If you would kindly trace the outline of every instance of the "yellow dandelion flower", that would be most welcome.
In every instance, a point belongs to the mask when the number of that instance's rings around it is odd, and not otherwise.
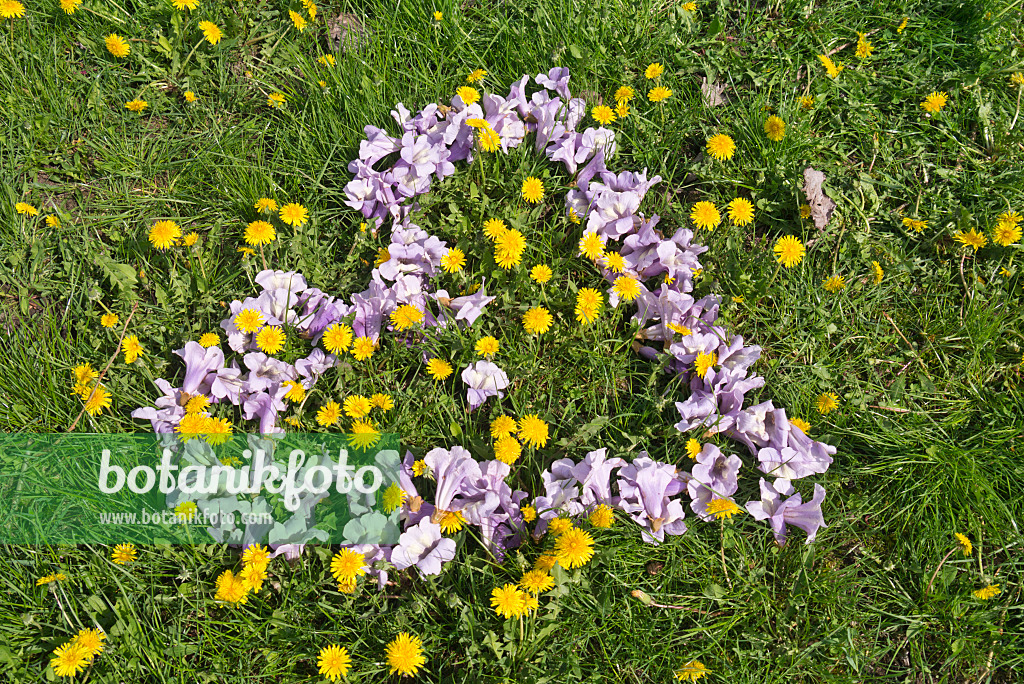
[[[1001,592],[999,585],[995,584],[991,584],[983,588],[977,590],[972,593],[976,598],[982,600],[989,600],[997,595]]]
[[[489,219],[484,222],[483,232],[486,237],[492,240],[496,240],[508,230],[504,221],[500,219]]]
[[[944,92],[933,91],[921,102],[920,106],[927,112],[933,114],[939,113],[946,105],[948,101],[948,94]]]
[[[140,99],[134,99],[136,100],[129,101],[125,103],[125,108],[137,113],[141,112],[147,108],[149,104],[145,101]]]
[[[509,619],[520,616],[526,613],[526,595],[515,584],[509,583],[501,587],[496,587],[492,590],[491,601],[491,605],[497,614],[505,619]]]
[[[648,65],[645,71],[645,78],[652,80],[659,78],[664,73],[664,68],[662,64],[656,62]]]
[[[119,35],[115,33],[105,36],[105,44],[108,51],[114,56],[120,58],[126,57],[130,52],[130,47],[128,41]]]
[[[203,34],[206,41],[215,46],[223,37],[223,32],[217,25],[209,21],[203,21],[199,23],[199,28]]]
[[[491,153],[495,152],[500,148],[501,140],[497,132],[488,126],[479,130],[478,135],[478,140],[483,151]]]
[[[441,259],[441,267],[449,274],[455,273],[461,271],[464,267],[467,261],[465,253],[457,247],[454,247],[449,249]]]
[[[674,673],[677,680],[687,682],[695,682],[704,677],[710,672],[701,662],[693,660],[686,663],[678,670]]]
[[[19,202],[15,204],[15,208],[18,213],[23,215],[34,216],[38,215],[39,211],[36,207],[28,203],[23,202]]]
[[[776,255],[776,260],[781,264],[787,268],[791,268],[801,262],[806,253],[806,248],[802,242],[794,236],[790,235],[786,235],[777,240],[773,249]]]
[[[969,538],[964,535],[960,533],[954,533],[954,537],[955,536],[965,556],[971,555],[973,550],[973,546]]]
[[[658,86],[648,91],[648,100],[654,103],[659,103],[664,101],[671,97],[673,93],[671,89],[663,86]]]
[[[523,199],[530,203],[538,203],[544,198],[545,190],[542,181],[539,179],[531,176],[526,178],[523,182],[521,190],[521,195]]]
[[[689,438],[686,443],[685,447],[686,453],[689,458],[694,459],[701,453],[703,446],[696,438]]]
[[[399,306],[396,310],[391,313],[390,318],[392,324],[396,330],[403,331],[412,327],[422,322],[424,318],[424,313],[414,306],[408,304]]]
[[[301,15],[293,10],[289,10],[289,16],[294,27],[302,33],[307,26],[307,22],[305,18]]]
[[[118,544],[112,551],[111,556],[111,560],[116,564],[125,565],[136,560],[137,554],[136,548],[132,543]]]
[[[734,502],[727,498],[713,498],[707,505],[706,512],[717,519],[731,519],[731,517],[741,512],[740,507]]]
[[[533,307],[527,311],[522,320],[524,328],[528,334],[535,335],[546,333],[551,327],[553,322],[553,318],[549,311],[543,307]]]
[[[477,341],[475,345],[475,352],[479,355],[489,357],[494,356],[499,351],[499,341],[492,336],[485,336]]]
[[[335,425],[341,417],[341,407],[335,400],[330,400],[320,407],[315,417],[318,424],[324,427]]]
[[[144,353],[144,349],[138,339],[137,335],[132,335],[123,339],[122,344],[122,348],[124,352],[125,363],[133,363],[140,355]]]
[[[818,412],[824,415],[829,413],[838,409],[838,397],[835,393],[827,392],[819,395],[816,400],[816,408]]]
[[[583,234],[578,244],[578,252],[580,256],[584,256],[592,261],[596,261],[604,256],[605,239],[595,231],[588,231]]]
[[[830,78],[835,79],[844,68],[842,64],[835,63],[828,55],[818,55],[818,58],[826,70]]]
[[[101,316],[101,325],[105,328],[113,328],[118,324],[119,318],[116,314],[112,313],[108,313]]]
[[[881,283],[884,277],[884,272],[878,261],[872,261],[872,271],[873,281],[876,286]]]
[[[534,266],[531,270],[530,275],[531,279],[541,284],[549,282],[553,275],[551,268],[546,265],[540,264]]]
[[[175,244],[182,234],[181,228],[173,221],[166,220],[156,222],[149,231],[148,238],[152,245],[159,250],[165,250]]]
[[[369,359],[374,353],[376,346],[374,342],[370,337],[362,336],[355,339],[352,346],[352,354],[357,361],[363,361]]]
[[[858,31],[858,39],[855,51],[855,56],[860,59],[863,60],[870,56],[873,50],[873,45],[866,38],[866,34]]]
[[[280,92],[274,92],[269,94],[267,100],[268,105],[273,108],[282,108],[286,102],[286,96]]]
[[[696,228],[701,229],[713,230],[721,223],[721,216],[717,208],[713,202],[705,201],[701,201],[694,204],[691,210],[690,217],[694,223]]]
[[[603,306],[603,296],[598,290],[591,288],[583,288],[577,294],[577,299],[575,309],[575,314],[578,322],[582,324],[588,324],[593,322],[597,317]]]
[[[90,660],[87,650],[73,639],[54,650],[50,665],[56,675],[62,677],[73,677],[86,667]]]
[[[383,492],[381,505],[384,512],[389,515],[403,505],[408,495],[394,482]]]
[[[897,29],[897,34],[902,34],[906,27],[908,23],[908,17],[904,17],[901,22]]]
[[[614,523],[615,518],[613,509],[609,506],[605,504],[599,504],[588,517],[588,520],[593,527],[598,528],[610,528]]]
[[[633,87],[623,85],[616,90],[614,97],[617,103],[626,103],[632,100],[635,94]]]
[[[775,115],[768,117],[764,125],[765,132],[769,139],[777,142],[782,140],[785,136],[786,125],[783,119]]]
[[[811,430],[811,425],[807,421],[800,418],[790,418],[790,424],[795,427],[799,428],[805,435],[809,435]]]
[[[613,285],[612,290],[622,300],[628,302],[634,301],[639,295],[641,291],[641,285],[639,281],[626,275],[616,277]]]
[[[545,446],[549,438],[549,425],[535,414],[528,414],[518,421],[518,434],[524,445],[534,448],[539,448]]]
[[[346,398],[343,405],[345,414],[354,419],[360,419],[366,417],[372,409],[372,405],[368,397],[360,395],[353,395]]]
[[[1022,233],[1022,229],[1020,225],[1007,221],[1000,220],[993,230],[992,237],[993,242],[1002,246],[1008,246],[1017,242],[1021,239]]]
[[[972,247],[976,251],[987,244],[987,240],[983,234],[979,233],[973,228],[966,233],[958,230],[953,236],[954,240],[966,246]]]
[[[457,94],[467,106],[471,105],[479,101],[481,97],[479,91],[469,86],[460,86],[456,92]]]
[[[699,352],[694,363],[694,370],[699,377],[704,378],[709,370],[713,368],[717,363],[717,354],[714,352],[707,353]]]
[[[807,95],[798,97],[798,102],[801,108],[806,111],[812,110],[814,105],[814,100],[813,96]]]
[[[82,3],[82,0],[60,0],[60,4],[61,8],[65,13],[69,15],[73,14]]]
[[[427,373],[436,381],[441,381],[446,379],[452,375],[453,371],[453,367],[448,361],[436,358],[428,360],[427,367]]]
[[[510,435],[504,435],[495,442],[494,447],[495,459],[503,463],[510,465],[514,464],[521,454],[522,446],[518,440]]]
[[[339,354],[345,352],[352,345],[353,339],[353,331],[349,326],[343,323],[334,323],[325,330],[321,341],[325,349],[329,352],[335,354]]]
[[[754,216],[754,206],[748,199],[741,197],[737,197],[727,205],[729,218],[735,226],[744,226],[753,222]]]
[[[490,433],[493,438],[498,438],[509,435],[517,430],[516,420],[511,417],[504,415],[500,415],[493,420],[490,425]]]
[[[422,647],[422,642],[418,637],[402,632],[386,646],[386,657],[390,670],[390,674],[397,673],[402,676],[415,674],[426,662]]]
[[[466,79],[466,83],[472,83],[477,82],[484,79],[488,72],[482,69],[476,69],[469,74]]]
[[[591,113],[592,118],[601,125],[606,125],[612,123],[616,118],[614,111],[606,105],[599,105],[592,108]]]
[[[583,566],[591,560],[594,554],[594,541],[589,532],[576,528],[572,528],[560,536],[555,543],[555,552],[558,563],[568,569],[572,569]]]
[[[824,289],[831,293],[836,293],[844,289],[846,284],[845,277],[838,275],[832,275],[823,282]]]
[[[260,220],[256,220],[248,224],[244,235],[244,239],[249,245],[258,246],[269,244],[276,239],[276,231],[273,225],[268,222]]]
[[[293,226],[301,226],[308,222],[308,211],[303,205],[295,203],[289,203],[282,207],[279,214],[282,221]]]
[[[263,313],[256,309],[252,308],[244,308],[234,317],[234,324],[236,329],[243,333],[250,334],[262,327],[265,321],[265,317]]]
[[[736,145],[731,137],[725,134],[717,134],[707,139],[706,144],[706,150],[712,157],[719,161],[725,161],[732,158],[736,149]]]

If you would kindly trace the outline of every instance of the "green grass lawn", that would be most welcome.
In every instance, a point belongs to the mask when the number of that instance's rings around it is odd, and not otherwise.
[[[479,89],[505,95],[514,79],[569,66],[573,96],[610,104],[619,85],[638,92],[630,115],[614,124],[620,148],[610,167],[662,175],[641,208],[671,226],[686,224],[694,201],[752,197],[755,224],[699,232],[696,240],[709,246],[696,294],[722,297],[722,326],[764,349],[755,369],[767,382],[747,400],[769,400],[811,423],[814,438],[838,447],[835,462],[824,477],[826,528],[806,547],[799,531],[780,549],[767,526],[743,514],[724,524],[692,522],[688,533],[651,547],[625,517],[598,537],[598,555],[580,570],[567,571],[526,623],[499,619],[489,605],[492,588],[517,580],[539,552],[537,543],[495,565],[465,531],[455,560],[436,578],[396,572],[393,586],[341,595],[330,578],[330,547],[309,547],[297,563],[275,558],[264,590],[239,607],[213,600],[216,577],[238,566],[238,550],[218,545],[141,548],[134,564],[114,565],[108,547],[3,547],[0,551],[0,681],[52,681],[51,652],[84,627],[102,626],[108,646],[80,679],[99,682],[316,682],[319,649],[338,643],[353,653],[352,681],[390,681],[384,647],[401,630],[422,637],[427,658],[421,681],[668,682],[687,660],[705,664],[708,682],[1016,682],[1024,665],[1024,456],[1021,246],[995,246],[991,236],[1001,212],[1024,211],[1023,87],[1010,79],[1024,68],[1021,3],[699,3],[694,13],[666,0],[402,2],[326,3],[301,33],[288,18],[301,3],[202,0],[194,12],[178,11],[166,0],[145,4],[90,0],[67,16],[56,0],[25,0],[25,16],[0,23],[0,430],[63,433],[82,411],[69,379],[76,364],[103,368],[117,346],[117,333],[99,326],[102,313],[117,312],[146,347],[141,362],[114,362],[103,382],[114,393],[112,410],[82,417],[75,430],[95,433],[150,430],[129,413],[156,398],[155,378],[181,376],[174,350],[219,326],[227,302],[253,295],[262,257],[238,253],[257,198],[304,204],[311,222],[279,235],[264,253],[271,268],[301,271],[314,286],[338,295],[362,291],[390,229],[364,234],[343,193],[367,123],[395,132],[390,109],[448,102],[474,68],[489,72]],[[543,173],[553,196],[544,208],[520,213],[531,249],[524,266],[487,283],[500,308],[481,330],[504,341],[502,364],[514,381],[502,405],[513,414],[538,413],[553,426],[551,443],[521,460],[515,486],[534,490],[551,460],[597,448],[678,462],[686,436],[676,431],[678,386],[630,351],[628,315],[607,309],[600,324],[582,333],[571,318],[574,289],[601,281],[576,254],[577,232],[558,210],[569,176],[534,152],[528,142],[483,170],[465,165],[423,200],[424,228],[481,255],[481,220],[509,208],[524,175]],[[371,364],[332,371],[326,393],[389,392],[397,403],[385,426],[419,456],[433,446],[461,444],[488,458],[487,411],[467,414],[458,372],[444,387],[426,382],[416,351],[384,344]],[[803,169],[821,169],[837,209],[824,230],[801,216]],[[544,301],[561,313],[545,342],[530,347],[516,329],[522,308]],[[153,222],[164,218],[198,234],[196,247],[160,253],[146,239]],[[778,269],[771,246],[788,233],[807,243],[807,257],[794,269]],[[663,63],[661,82],[674,93],[662,106],[646,102],[645,66]],[[736,155],[723,165],[703,153],[706,138],[721,131],[736,139]],[[539,295],[526,274],[531,263],[548,263],[562,279]],[[104,36],[115,32],[129,40],[130,55],[118,60],[105,49]],[[930,116],[919,105],[933,90],[949,93],[946,108]],[[787,122],[784,140],[769,141],[762,126],[772,113]],[[216,46],[203,42],[197,23],[213,20],[226,34]],[[472,341],[446,332],[443,347],[468,360]],[[989,239],[977,252],[952,238],[974,228]],[[825,391],[839,396],[839,410],[820,416],[814,402]],[[816,56],[830,53],[845,68],[831,80]],[[859,31],[875,48],[865,60],[854,56]],[[822,282],[834,274],[846,279],[842,291],[827,293]],[[723,87],[721,104],[701,94],[704,82]],[[956,531],[971,538],[973,554],[952,553],[957,548]],[[981,601],[972,592],[991,583],[1001,592]],[[60,571],[68,579],[37,587],[36,579]],[[20,201],[40,208],[36,218],[15,212]],[[124,108],[135,98],[149,103],[140,114]],[[268,106],[272,93],[285,94],[284,108]],[[928,222],[918,233],[903,218]]]

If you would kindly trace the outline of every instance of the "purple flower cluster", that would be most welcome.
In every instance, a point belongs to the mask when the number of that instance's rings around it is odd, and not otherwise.
[[[658,229],[659,216],[645,216],[639,209],[646,194],[662,178],[633,172],[613,173],[605,164],[618,150],[614,131],[599,127],[577,131],[586,114],[585,101],[570,96],[568,68],[555,68],[532,79],[541,89],[527,96],[528,75],[514,84],[506,98],[489,93],[469,106],[457,95],[447,108],[432,104],[415,115],[399,103],[392,115],[402,131],[398,137],[371,125],[349,169],[355,176],[346,187],[347,204],[380,227],[389,218],[393,226],[389,245],[373,270],[367,290],[351,295],[351,305],[309,287],[300,274],[265,270],[255,279],[264,291],[257,297],[231,303],[231,316],[222,323],[231,349],[243,356],[226,367],[223,352],[191,342],[176,353],[186,361],[185,379],[180,389],[158,379],[164,396],[132,416],[151,420],[156,432],[172,431],[184,414],[182,398],[197,393],[242,406],[246,419],[260,418],[260,432],[274,431],[288,380],[309,386],[338,360],[318,348],[291,365],[260,353],[253,334],[239,330],[234,321],[246,308],[260,312],[268,325],[287,325],[315,344],[326,328],[351,314],[354,335],[377,340],[398,306],[411,305],[423,313],[423,326],[472,325],[492,300],[482,285],[474,293],[454,298],[431,287],[449,247],[409,220],[417,196],[430,192],[432,182],[454,174],[454,162],[474,160],[475,129],[467,121],[482,118],[499,135],[502,151],[518,146],[532,132],[536,151],[562,164],[575,180],[565,199],[565,214],[623,257],[621,270],[604,269],[611,306],[622,303],[611,284],[622,275],[641,282],[633,319],[640,328],[640,355],[651,360],[666,359],[666,367],[689,385],[690,395],[676,405],[679,431],[722,435],[745,445],[760,472],[760,500],[747,502],[746,509],[757,520],[768,520],[779,543],[785,543],[787,524],[802,528],[811,542],[824,523],[820,509],[825,489],[815,483],[813,498],[805,504],[791,481],[827,471],[836,448],[813,440],[769,402],[746,406],[746,393],[764,385],[764,379],[749,371],[762,351],[716,325],[719,303],[715,296],[693,299],[693,277],[707,248],[693,243],[692,230],[678,227],[670,236]],[[643,538],[653,544],[686,532],[686,507],[704,521],[724,510],[734,510],[744,459],[706,442],[688,472],[640,453],[632,462],[606,456],[604,448],[587,454],[579,463],[563,457],[542,473],[544,492],[529,502],[538,519],[531,533],[540,536],[555,517],[582,518],[601,504],[620,510],[642,527]],[[437,486],[433,503],[427,503],[414,485],[412,453],[402,463],[399,484],[407,496],[399,515],[405,526],[395,547],[358,547],[370,557],[389,559],[398,569],[415,566],[424,574],[436,574],[455,554],[455,543],[441,532],[452,516],[479,528],[485,546],[498,557],[518,545],[529,531],[522,511],[529,494],[511,489],[505,482],[510,467],[497,461],[478,462],[463,448],[430,450],[421,466]],[[507,374],[492,362],[478,361],[462,370],[471,411],[509,386]],[[397,153],[395,163],[380,169],[382,160]]]

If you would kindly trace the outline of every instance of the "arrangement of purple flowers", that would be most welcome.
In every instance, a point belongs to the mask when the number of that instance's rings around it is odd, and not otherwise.
[[[642,283],[633,318],[640,328],[638,352],[647,359],[666,359],[666,370],[682,376],[690,395],[675,404],[680,419],[675,428],[703,437],[720,434],[747,448],[748,460],[708,442],[700,446],[689,472],[639,453],[632,461],[608,457],[602,448],[579,460],[561,458],[542,473],[543,492],[533,497],[506,484],[510,467],[498,461],[478,462],[462,447],[432,449],[420,462],[409,452],[402,463],[399,483],[405,497],[398,515],[404,528],[396,546],[360,546],[360,551],[401,568],[416,566],[424,575],[437,574],[455,555],[455,542],[442,534],[452,516],[477,528],[486,548],[499,559],[531,534],[539,537],[556,516],[579,520],[601,505],[617,509],[641,526],[643,539],[653,545],[686,532],[687,509],[703,521],[737,512],[740,473],[756,468],[761,497],[742,506],[756,519],[768,521],[779,544],[786,542],[788,525],[803,529],[810,543],[825,524],[821,511],[825,488],[815,483],[812,500],[804,502],[792,481],[827,471],[836,448],[809,438],[769,401],[746,406],[746,392],[764,386],[764,379],[749,371],[762,351],[716,325],[719,303],[715,296],[693,299],[693,273],[701,268],[698,258],[707,248],[693,243],[693,231],[679,227],[669,236],[658,229],[659,217],[638,211],[645,195],[662,178],[634,172],[612,173],[605,164],[616,152],[615,132],[601,127],[577,130],[586,113],[584,99],[570,97],[568,68],[555,68],[532,79],[541,89],[527,96],[528,75],[514,84],[506,98],[488,93],[469,106],[457,95],[449,108],[431,104],[415,115],[400,104],[391,113],[402,132],[397,137],[370,125],[349,170],[355,175],[345,188],[347,204],[378,228],[392,221],[390,242],[365,291],[351,295],[350,304],[310,287],[299,273],[266,270],[255,278],[263,290],[257,297],[231,303],[231,316],[221,323],[231,349],[242,357],[228,366],[219,347],[203,348],[192,341],[176,353],[185,360],[185,378],[180,389],[158,379],[163,395],[153,407],[136,410],[132,416],[151,420],[155,432],[172,432],[184,414],[182,395],[200,394],[241,406],[246,419],[259,419],[261,433],[275,431],[289,380],[309,389],[338,359],[316,346],[327,327],[346,319],[357,336],[376,340],[391,327],[389,315],[405,304],[423,312],[423,327],[472,326],[493,299],[481,284],[473,294],[456,298],[432,287],[448,245],[410,221],[417,196],[430,192],[432,182],[454,174],[456,162],[472,162],[476,150],[473,128],[466,121],[483,119],[498,134],[502,151],[519,146],[532,132],[536,150],[563,164],[575,183],[565,197],[565,212],[604,242],[617,242],[625,263],[621,272],[603,271],[609,285],[623,274]],[[244,310],[257,310],[269,326],[287,324],[311,342],[312,352],[290,365],[260,351],[253,335],[235,324]],[[491,361],[478,361],[461,371],[470,410],[501,394],[510,384],[506,373]],[[427,502],[417,489],[433,480],[433,502]],[[378,162],[398,152],[393,166],[377,171]],[[663,279],[655,290],[643,285],[654,277]],[[609,289],[611,306],[624,303]]]

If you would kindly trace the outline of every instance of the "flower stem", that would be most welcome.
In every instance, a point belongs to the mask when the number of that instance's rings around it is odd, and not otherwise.
[[[930,593],[934,580],[941,568],[945,562],[945,561],[958,549],[954,548],[947,553],[945,557],[941,560],[930,579],[926,589],[926,594]]]

